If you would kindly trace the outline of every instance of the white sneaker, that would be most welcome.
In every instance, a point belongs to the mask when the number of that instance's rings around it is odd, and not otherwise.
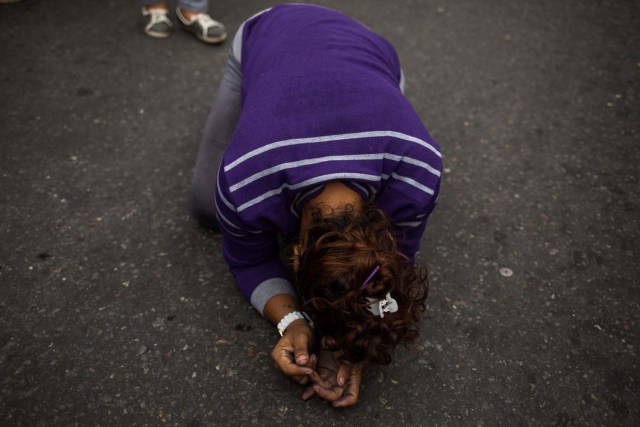
[[[142,16],[144,27],[144,32],[151,37],[156,38],[167,38],[173,33],[173,25],[168,17],[168,10],[160,8],[155,8],[148,10],[142,7]]]
[[[176,14],[183,29],[192,33],[203,42],[213,44],[219,43],[225,40],[227,36],[226,27],[221,23],[214,20],[206,13],[200,13],[196,15],[190,20],[185,17],[179,8],[176,8]]]

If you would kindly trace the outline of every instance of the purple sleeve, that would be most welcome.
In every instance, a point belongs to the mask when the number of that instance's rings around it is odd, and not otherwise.
[[[296,295],[294,288],[287,278],[287,273],[279,258],[278,240],[276,231],[270,231],[253,228],[244,223],[236,211],[235,207],[226,191],[226,185],[223,174],[219,172],[216,194],[216,209],[223,240],[223,254],[242,293],[262,315],[265,305],[271,297],[280,294]]]

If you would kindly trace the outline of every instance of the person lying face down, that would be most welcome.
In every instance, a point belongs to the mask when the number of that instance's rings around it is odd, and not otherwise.
[[[439,193],[442,164],[440,150],[403,94],[404,79],[395,50],[387,40],[343,14],[323,7],[304,5],[280,5],[245,20],[235,37],[221,84],[206,124],[194,174],[190,204],[192,215],[206,226],[220,228],[224,256],[241,291],[257,310],[275,325],[282,335],[271,354],[278,367],[296,382],[309,385],[302,398],[318,395],[339,407],[356,404],[362,370],[366,362],[389,364],[396,344],[416,339],[428,289],[426,273],[415,268],[415,258],[429,216],[435,206]],[[293,279],[279,258],[278,236],[298,241],[293,250]]]

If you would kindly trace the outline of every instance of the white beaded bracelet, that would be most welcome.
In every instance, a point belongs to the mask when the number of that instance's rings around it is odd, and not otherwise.
[[[303,312],[295,311],[290,313],[283,317],[281,321],[278,323],[277,328],[280,336],[283,336],[287,328],[290,324],[296,320],[303,319],[307,321],[312,329],[314,328],[313,322],[307,314]]]

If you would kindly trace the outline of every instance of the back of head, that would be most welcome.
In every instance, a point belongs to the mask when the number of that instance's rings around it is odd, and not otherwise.
[[[322,343],[323,349],[342,352],[341,360],[355,363],[367,360],[375,363],[388,364],[391,360],[391,353],[398,343],[412,341],[418,337],[418,322],[425,308],[428,286],[426,271],[417,271],[406,256],[398,252],[394,230],[385,214],[371,203],[363,203],[362,207],[347,206],[345,210],[337,211],[325,216],[318,210],[312,216],[311,225],[301,239],[296,277],[306,310],[313,318],[323,335]],[[398,312],[385,313],[384,317],[376,316],[368,309],[371,299],[379,300],[384,299],[388,292],[398,302]],[[364,287],[360,287],[377,267],[377,271]]]

